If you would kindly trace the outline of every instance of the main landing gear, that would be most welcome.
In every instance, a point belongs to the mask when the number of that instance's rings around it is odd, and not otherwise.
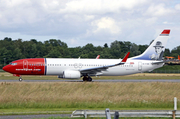
[[[21,82],[24,80],[20,77],[19,80]]]
[[[84,76],[83,79],[83,81],[86,81],[91,82],[92,80],[93,79],[89,76]]]

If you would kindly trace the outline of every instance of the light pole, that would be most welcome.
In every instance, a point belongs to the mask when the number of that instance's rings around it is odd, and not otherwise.
[[[4,65],[5,67],[5,62],[6,58],[4,58]]]

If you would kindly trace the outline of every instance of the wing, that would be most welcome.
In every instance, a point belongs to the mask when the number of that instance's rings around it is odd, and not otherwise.
[[[82,69],[79,71],[83,74],[96,74],[98,72],[104,71],[109,68],[112,67],[120,65],[123,65],[127,60],[129,56],[130,52],[128,52],[121,62],[116,64],[103,66],[99,67],[95,67],[91,68]]]

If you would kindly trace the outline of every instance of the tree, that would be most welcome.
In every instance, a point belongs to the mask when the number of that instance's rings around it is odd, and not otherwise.
[[[112,42],[110,47],[110,51],[114,59],[115,58],[120,58],[121,56],[121,46],[120,41],[119,43],[116,39],[116,41]]]
[[[30,41],[36,44],[37,44],[37,40],[35,39],[31,39]]]
[[[62,40],[51,39],[50,38],[49,43],[54,47],[58,46],[67,48],[67,44],[61,41]]]
[[[130,56],[136,56],[142,53],[139,51],[139,49],[138,45],[137,45],[134,43],[131,44],[131,50],[130,48],[131,54]]]
[[[102,52],[102,54],[100,54],[100,58],[110,59],[114,58],[111,53],[110,49],[108,48],[104,48]]]
[[[141,55],[148,47],[148,45],[139,45],[139,50]]]
[[[104,45],[104,48],[108,48],[108,46],[106,42]]]
[[[12,54],[13,56],[12,55],[13,60],[16,60],[24,58],[23,57],[20,49],[19,48],[15,48],[15,49]]]
[[[7,41],[12,41],[12,39],[7,37],[5,37],[4,40]]]
[[[93,45],[94,44],[87,44],[86,46],[82,47],[82,55],[81,53],[80,57],[85,58],[85,56],[88,56],[86,58],[92,58],[96,57],[96,54],[94,54],[95,48]],[[85,53],[86,55],[84,55]]]
[[[171,53],[169,49],[165,49],[164,56],[171,56]]]
[[[138,55],[142,53],[147,49],[148,45],[137,45],[128,41],[117,41],[117,40],[111,43],[109,48],[107,43],[105,43],[103,47],[99,46],[95,47],[94,45],[90,43],[85,45],[86,46],[80,47],[68,48],[67,44],[66,43],[61,41],[61,40],[52,39],[42,42],[35,39],[31,39],[30,41],[24,41],[21,39],[13,40],[7,37],[2,40],[0,40],[0,66],[2,67],[4,63],[4,58],[6,58],[6,64],[15,60],[23,58],[33,58],[40,57],[59,58],[59,57],[66,58],[79,58],[77,57],[86,58],[96,58],[97,55],[100,55],[100,58],[115,58],[115,59],[124,57],[126,53],[130,51],[130,57]],[[177,47],[175,47],[171,52],[169,49],[165,49],[164,56],[173,56],[177,58],[180,53],[180,46]]]
[[[82,50],[80,49],[82,49],[79,45],[79,47],[72,48],[68,48],[70,55],[69,53],[69,57],[73,58],[77,58],[82,54]]]
[[[43,57],[48,58],[56,58],[60,57],[60,54],[58,50],[56,49],[51,50],[46,56]]]

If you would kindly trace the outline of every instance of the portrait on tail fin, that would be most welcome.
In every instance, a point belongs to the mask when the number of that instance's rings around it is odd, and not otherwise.
[[[164,52],[164,46],[162,46],[162,42],[158,41],[157,40],[155,47],[154,45],[155,50],[155,54],[150,55],[150,59],[153,60],[162,60],[162,59]]]
[[[150,45],[142,54],[138,56],[132,57],[132,59],[137,60],[162,60],[165,49],[169,35],[170,31],[169,29],[165,29]]]

